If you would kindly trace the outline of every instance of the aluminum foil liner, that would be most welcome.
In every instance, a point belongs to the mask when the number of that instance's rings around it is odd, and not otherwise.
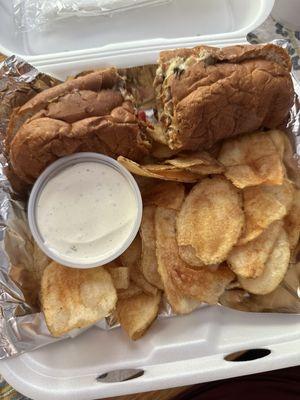
[[[38,298],[39,292],[39,270],[37,266],[47,262],[35,244],[29,230],[26,213],[26,200],[28,196],[27,188],[20,187],[20,183],[12,177],[6,157],[3,142],[10,115],[14,108],[23,104],[37,93],[58,83],[55,79],[41,73],[18,57],[12,56],[0,65],[0,148],[0,359],[8,358],[69,337],[73,337],[79,334],[84,330],[76,330],[61,338],[53,338],[47,328],[43,315],[40,311]],[[221,305],[245,311],[300,313],[300,267],[296,257],[289,269],[284,280],[278,289],[270,295],[264,296],[251,296],[237,287],[227,291],[221,299]],[[294,156],[290,161],[290,170],[294,172],[300,189],[300,175],[298,171],[298,160],[300,153],[300,104],[298,95],[300,96],[300,84],[295,80],[295,100],[288,123],[284,128],[293,138],[296,150]],[[153,66],[147,68],[143,65],[140,69],[124,70],[119,72],[129,74],[131,83],[143,98],[147,98],[147,106],[151,103],[153,92],[149,90],[144,91],[141,81],[149,81],[154,70]],[[101,329],[111,329],[118,326],[116,318],[112,315],[96,325]],[[169,304],[164,299],[161,309],[159,318],[169,317],[174,315]]]

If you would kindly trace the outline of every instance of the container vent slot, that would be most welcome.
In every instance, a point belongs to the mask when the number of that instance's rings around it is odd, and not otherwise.
[[[258,359],[263,358],[267,356],[272,352],[270,351],[272,350],[260,348],[262,349],[252,349],[230,353],[223,358],[227,361],[234,362],[238,362],[249,361]]]
[[[107,383],[122,382],[130,380],[135,379],[144,375],[144,371],[141,369],[125,369],[121,370],[116,370],[107,372],[100,375],[96,378],[96,381],[99,382]]]

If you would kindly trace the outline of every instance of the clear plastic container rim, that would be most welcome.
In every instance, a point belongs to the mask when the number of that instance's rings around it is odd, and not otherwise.
[[[99,153],[87,152],[83,152],[60,158],[47,167],[37,179],[31,191],[28,203],[28,219],[30,230],[34,239],[40,248],[48,257],[62,265],[74,268],[91,268],[105,265],[120,256],[130,245],[138,232],[141,222],[143,208],[141,194],[137,183],[131,173],[117,161],[112,158]],[[36,208],[39,197],[48,181],[53,177],[66,168],[76,164],[86,162],[95,162],[107,165],[113,168],[126,178],[131,187],[135,196],[137,207],[136,219],[132,227],[130,234],[120,247],[117,247],[115,252],[105,257],[100,257],[96,262],[90,263],[73,262],[60,256],[59,254],[51,250],[45,243],[39,230],[36,217]]]

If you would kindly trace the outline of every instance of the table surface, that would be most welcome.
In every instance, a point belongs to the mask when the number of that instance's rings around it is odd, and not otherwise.
[[[186,387],[167,389],[168,390],[153,391],[145,393],[134,394],[132,395],[122,396],[111,398],[107,398],[104,400],[165,400],[169,400],[173,399],[177,396],[186,391],[190,387]],[[3,380],[0,380],[0,400],[29,400],[17,392]]]
[[[256,43],[267,42],[277,38],[283,38],[287,40],[289,44],[289,48],[288,49],[293,62],[293,67],[295,76],[300,79],[300,32],[290,31],[269,17],[261,27],[248,35],[248,40],[252,43]],[[115,397],[114,400],[168,400],[173,399],[180,394],[188,390],[190,387],[187,386],[179,388],[174,388],[166,390],[156,391],[125,396]],[[0,400],[25,400],[24,396],[21,395],[16,392],[4,381],[0,381]],[[6,57],[0,54],[0,62]],[[111,398],[105,400],[113,400]]]
[[[131,395],[117,397],[106,399],[107,400],[170,400],[172,399],[181,393],[185,392],[189,387],[185,386],[186,387],[168,389],[166,390],[153,391],[145,393],[142,393]]]

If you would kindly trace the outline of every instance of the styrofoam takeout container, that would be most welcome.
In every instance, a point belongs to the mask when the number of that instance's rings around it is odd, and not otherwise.
[[[158,320],[145,337],[136,342],[131,342],[121,330],[106,331],[94,327],[78,337],[60,342],[0,363],[0,371],[6,380],[18,390],[31,398],[38,400],[89,400],[215,380],[297,365],[300,359],[300,317],[295,315],[245,313],[219,307],[204,307],[190,315]],[[131,66],[155,62],[160,49],[191,46],[201,43],[221,46],[246,42],[247,33],[262,23],[271,12],[274,0],[174,0],[170,5],[138,10],[105,19],[100,18],[64,21],[49,32],[14,34],[11,0],[3,0],[0,4],[0,25],[1,51],[7,54],[18,53],[41,70],[62,78],[87,69],[111,65]],[[129,381],[105,383],[96,379],[105,372],[138,367],[144,371],[143,375]],[[223,359],[228,353],[253,348],[270,349],[270,354],[263,358],[242,362],[231,362]]]
[[[104,155],[91,152],[83,152],[60,158],[46,168],[36,181],[31,191],[28,203],[28,220],[31,232],[38,245],[47,256],[57,262],[63,265],[75,268],[91,268],[104,265],[114,260],[122,254],[130,245],[136,236],[140,227],[142,216],[142,200],[139,188],[133,176],[119,163],[110,157]],[[91,162],[105,165],[118,172],[127,182],[134,195],[136,204],[136,213],[135,220],[128,237],[115,248],[113,253],[105,254],[100,253],[97,261],[91,262],[76,261],[57,252],[49,246],[43,237],[38,227],[37,214],[37,206],[39,198],[46,184],[55,176],[67,168],[74,165],[87,162]]]

